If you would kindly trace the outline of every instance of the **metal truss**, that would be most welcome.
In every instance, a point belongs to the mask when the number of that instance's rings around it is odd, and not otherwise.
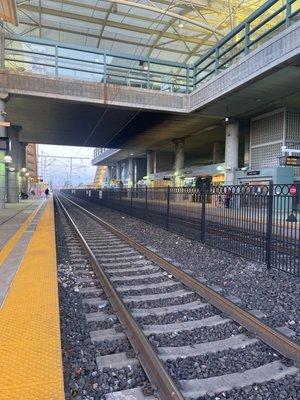
[[[99,48],[112,51],[120,51],[132,54],[153,57],[188,63],[193,62],[206,51],[213,46],[224,36],[264,2],[260,0],[115,0],[24,0],[18,0],[17,5],[19,20],[19,27],[13,27],[7,22],[7,28],[17,34],[27,35],[69,43]]]

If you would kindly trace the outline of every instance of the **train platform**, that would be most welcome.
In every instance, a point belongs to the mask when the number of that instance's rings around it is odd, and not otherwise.
[[[6,400],[20,399],[57,400],[63,400],[64,396],[60,333],[59,308],[57,282],[56,251],[53,202],[50,198],[48,201],[35,200],[28,203],[20,204],[19,209],[13,207],[5,216],[1,215],[2,223],[0,227],[2,233],[10,228],[10,237],[3,240],[0,252],[0,341],[1,345],[0,362],[0,387],[1,399]]]
[[[43,202],[43,199],[30,199],[26,200],[21,200],[17,203],[6,204],[4,209],[0,209],[0,250],[5,244],[13,235],[18,229],[20,225],[24,223],[36,208],[39,204]]]

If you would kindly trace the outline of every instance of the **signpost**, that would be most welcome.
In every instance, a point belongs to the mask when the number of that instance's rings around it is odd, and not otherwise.
[[[283,166],[293,166],[295,167],[300,166],[300,155],[295,155],[297,156],[283,156],[279,157],[279,164]]]
[[[292,199],[291,198],[292,204],[292,210],[291,214],[287,217],[287,222],[297,222],[297,215],[296,217],[297,209],[297,186],[295,185],[291,185],[289,188],[289,194],[291,195]]]
[[[297,189],[296,185],[291,185],[289,189],[291,197],[292,196],[296,196],[297,194]]]

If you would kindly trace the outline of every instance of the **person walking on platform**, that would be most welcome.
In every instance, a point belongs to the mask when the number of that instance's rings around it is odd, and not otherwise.
[[[46,198],[48,198],[49,194],[49,190],[47,187],[45,191]]]
[[[233,193],[232,193],[231,189],[228,189],[225,195],[225,206],[226,208],[230,208],[232,200]]]

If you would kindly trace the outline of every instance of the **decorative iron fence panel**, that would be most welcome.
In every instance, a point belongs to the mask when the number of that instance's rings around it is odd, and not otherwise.
[[[248,185],[234,186],[212,186],[200,188],[178,187],[150,188],[88,189],[62,189],[62,193],[97,203],[104,206],[130,214],[190,238],[255,261],[266,263],[268,268],[273,267],[295,275],[300,276],[299,216],[300,204],[300,184],[286,185],[275,185],[252,186]]]

